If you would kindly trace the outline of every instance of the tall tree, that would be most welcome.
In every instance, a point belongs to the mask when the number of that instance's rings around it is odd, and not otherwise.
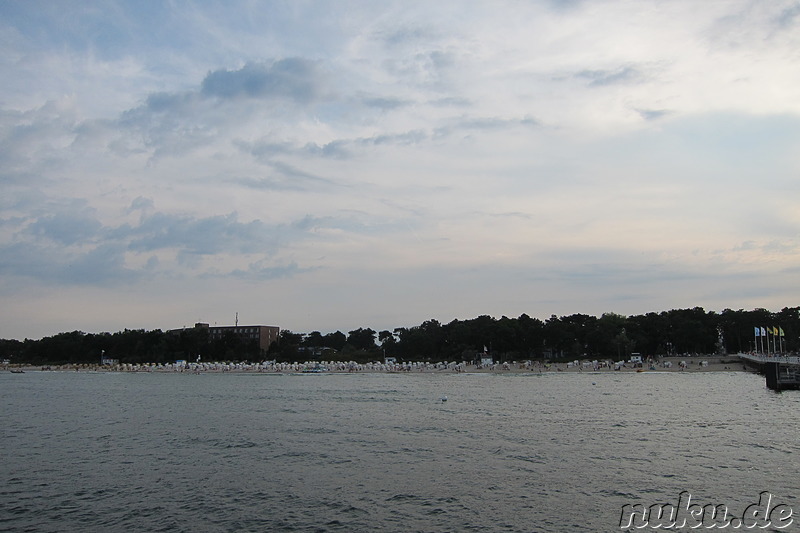
[[[358,329],[348,332],[347,343],[355,349],[358,350],[374,350],[376,346],[375,343],[375,338],[376,332],[370,328],[358,328]]]

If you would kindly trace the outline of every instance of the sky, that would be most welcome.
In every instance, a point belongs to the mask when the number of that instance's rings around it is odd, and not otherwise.
[[[446,323],[480,316],[640,314],[700,306],[709,311],[764,308],[775,311],[800,304],[800,4],[793,0],[693,0],[241,1],[0,1],[0,339],[36,339],[66,331],[105,332],[178,328],[196,323],[271,325],[297,332],[407,328],[431,319]]]

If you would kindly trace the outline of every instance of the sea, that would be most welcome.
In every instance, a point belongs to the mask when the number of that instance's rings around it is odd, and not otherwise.
[[[764,494],[794,512],[793,523],[754,529],[760,531],[800,531],[800,391],[771,392],[760,375],[742,372],[455,373],[451,372],[320,374],[37,372],[0,373],[0,531],[27,532],[376,532],[524,532],[625,531],[621,518],[626,505],[678,504],[682,493],[700,505],[724,505],[734,517],[742,514]]]

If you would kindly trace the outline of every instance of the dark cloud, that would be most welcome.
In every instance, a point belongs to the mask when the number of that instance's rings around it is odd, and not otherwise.
[[[220,122],[225,121],[213,116],[209,121],[209,115],[195,93],[182,93],[178,94],[158,93],[149,96],[144,104],[124,112],[119,116],[118,127],[124,134],[109,143],[109,148],[118,155],[125,156],[143,151],[151,152],[154,158],[186,154],[201,146],[206,146],[218,139]]]
[[[18,233],[16,242],[0,245],[0,275],[31,277],[45,283],[59,283],[104,286],[115,283],[134,282],[146,273],[151,276],[165,271],[160,265],[157,255],[151,255],[144,266],[130,267],[126,261],[126,253],[156,253],[162,251],[176,253],[178,264],[205,275],[203,261],[206,256],[215,255],[234,257],[244,255],[272,257],[288,244],[301,241],[327,221],[310,215],[285,224],[269,225],[259,220],[240,222],[235,214],[199,218],[161,213],[143,216],[137,225],[126,224],[116,227],[103,227],[98,220],[79,214],[64,214],[44,216],[29,224],[25,230]],[[249,275],[265,279],[274,266],[251,268]],[[281,271],[283,277],[303,270],[295,265]],[[240,271],[214,272],[215,276],[241,276]],[[273,270],[272,277],[277,276],[278,270]],[[143,205],[151,205],[145,199]]]
[[[447,125],[430,132],[420,129],[396,133],[388,133],[371,136],[346,139],[337,139],[321,145],[312,142],[302,146],[286,142],[265,141],[253,143],[239,141],[235,143],[241,150],[252,155],[265,164],[271,166],[276,173],[297,183],[290,185],[273,177],[265,178],[237,178],[232,181],[259,188],[296,188],[301,181],[334,184],[332,181],[304,171],[275,158],[282,155],[304,157],[310,156],[334,159],[348,159],[356,156],[358,152],[370,147],[389,146],[406,146],[419,144],[433,138],[446,136],[461,130],[501,130],[519,127],[537,127],[541,123],[529,116],[519,118],[483,117],[461,117],[453,120]]]
[[[774,240],[767,243],[763,246],[763,250],[771,254],[793,255],[797,255],[800,250],[800,245],[796,240],[786,241],[782,241]]]
[[[346,148],[350,143],[345,140],[335,140],[320,146],[315,143],[309,143],[305,145],[304,149],[308,154],[321,157],[340,159],[344,159],[348,158],[353,154]]]
[[[390,32],[384,32],[381,36],[384,43],[391,47],[400,46],[409,43],[415,43],[431,41],[437,38],[437,34],[429,29],[421,27],[402,27]]]
[[[283,112],[280,106],[273,105],[276,100],[304,105],[314,103],[323,93],[324,77],[316,62],[300,58],[288,58],[269,63],[249,63],[237,70],[220,69],[209,73],[196,89],[179,92],[155,92],[148,95],[142,104],[121,113],[115,125],[124,134],[108,143],[114,153],[125,156],[145,151],[152,153],[153,160],[165,156],[176,156],[189,153],[198,148],[210,145],[219,140],[223,132],[251,119],[254,109],[273,112],[279,115]],[[229,102],[233,105],[217,105]]]
[[[410,100],[397,98],[385,97],[364,97],[362,100],[363,104],[369,107],[377,108],[385,111],[388,110],[393,110],[408,106],[414,103]]]
[[[306,145],[305,150],[312,155],[323,157],[339,159],[343,159],[351,157],[354,149],[372,146],[389,145],[410,145],[419,143],[430,137],[424,131],[420,130],[407,131],[409,132],[383,134],[370,137],[357,138],[353,139],[343,139],[332,141],[324,145],[320,146],[313,143]]]
[[[59,263],[64,254],[54,253],[52,247],[44,247],[35,243],[27,242],[15,242],[7,244],[0,245],[0,274],[7,275],[27,276],[42,280],[54,280],[59,269]]]
[[[470,117],[462,119],[458,123],[458,127],[464,128],[488,130],[493,129],[505,129],[509,127],[520,126],[537,126],[538,122],[534,119],[530,117],[524,117],[520,119],[507,119],[496,117]]]
[[[458,62],[460,49],[442,40],[439,36],[428,33],[424,30],[413,29],[400,31],[387,35],[384,41],[391,50],[389,56],[382,61],[381,65],[390,75],[395,76],[398,84],[425,87],[435,87],[439,91],[448,91],[453,89],[453,79],[449,76],[454,72]]]
[[[80,213],[61,213],[42,217],[29,226],[28,230],[35,235],[44,237],[66,245],[89,241],[97,237],[102,225],[97,219]]]
[[[68,103],[48,101],[40,107],[23,112],[0,110],[0,184],[27,184],[33,182],[50,182],[48,171],[63,168],[68,151],[64,149],[75,137],[77,122],[74,111]]]
[[[247,280],[258,281],[286,278],[288,278],[314,269],[300,268],[297,264],[293,262],[283,265],[269,265],[262,261],[250,264],[247,270],[238,269],[231,272],[230,276]]]
[[[16,171],[0,170],[0,184],[7,186],[18,185],[22,185],[37,181],[40,177],[31,172],[23,171]],[[0,166],[7,162],[12,156],[0,154]]]
[[[734,251],[749,251],[757,249],[757,245],[756,245],[755,241],[749,240],[743,242],[739,245],[733,248]]]
[[[781,272],[787,273],[790,274],[800,274],[800,266],[797,266],[793,267],[788,267],[781,270]]]
[[[588,250],[574,250],[567,255],[579,256],[583,258],[583,264],[563,262],[558,269],[550,271],[549,276],[556,280],[563,281],[576,285],[608,287],[626,286],[630,288],[639,286],[646,287],[659,283],[667,284],[714,279],[716,275],[687,268],[676,267],[667,263],[639,263],[632,261],[627,264],[615,263],[610,251]],[[624,251],[617,251],[618,257],[624,255]]]
[[[0,246],[0,274],[11,276],[23,276],[36,279],[44,283],[107,286],[115,284],[135,281],[141,274],[125,266],[124,255],[126,250],[124,245],[117,243],[99,245],[84,252],[78,252],[59,246],[42,246],[27,241]]]
[[[624,67],[616,70],[584,70],[576,74],[577,77],[589,80],[589,86],[594,87],[599,87],[611,85],[630,83],[638,81],[642,78],[641,73],[636,69],[632,67]]]
[[[305,232],[310,231],[320,226],[323,222],[323,218],[315,217],[310,215],[306,215],[306,216],[298,220],[291,223],[290,226],[291,228]]]
[[[235,140],[234,145],[244,152],[250,154],[263,163],[271,165],[279,172],[288,177],[313,180],[317,181],[323,179],[301,171],[276,160],[274,157],[284,155],[309,156],[307,155],[326,157],[343,158],[346,154],[341,141],[334,141],[321,146],[312,142],[302,146],[287,141],[279,142],[269,140],[250,143]]]
[[[154,207],[154,203],[152,199],[143,197],[140,196],[134,199],[131,203],[129,208],[129,212],[151,209]]]
[[[18,217],[0,218],[0,228],[5,227],[15,228],[20,226],[24,224],[26,220],[24,217]]]
[[[390,133],[366,137],[346,139],[337,139],[321,145],[313,142],[301,146],[287,142],[279,142],[265,141],[254,143],[248,143],[240,141],[233,143],[241,150],[252,155],[261,162],[270,166],[279,174],[288,179],[295,180],[313,182],[320,184],[334,184],[333,181],[299,169],[277,159],[281,155],[304,157],[310,156],[333,159],[348,159],[354,156],[355,152],[366,147],[385,145],[410,145],[422,142],[431,136],[423,130],[412,130],[399,133]],[[256,182],[279,185],[281,182],[272,178],[267,179],[259,178]]]
[[[268,177],[234,177],[224,179],[228,183],[239,185],[247,188],[259,190],[284,191],[303,191],[308,188],[297,183],[281,179],[276,179]]]
[[[800,3],[796,3],[790,7],[785,8],[777,17],[775,21],[778,27],[782,29],[789,29],[796,25],[797,21],[800,16]]]
[[[224,181],[258,189],[285,190],[305,190],[311,187],[317,187],[325,185],[337,185],[334,181],[306,171],[280,160],[280,156],[344,158],[348,156],[342,144],[337,141],[320,146],[315,143],[309,143],[302,147],[288,142],[281,142],[263,141],[252,143],[241,141],[235,141],[234,145],[244,153],[251,155],[262,164],[271,168],[271,175],[256,177],[225,177]]]
[[[548,0],[548,4],[556,11],[566,11],[578,8],[583,4],[585,0]]]
[[[148,110],[158,113],[159,112],[173,111],[177,109],[185,107],[190,104],[193,98],[191,93],[172,93],[160,92],[150,94],[146,100],[146,106]]]
[[[273,228],[269,228],[262,222],[257,220],[246,223],[239,222],[235,214],[202,218],[158,213],[144,217],[137,227],[121,227],[112,233],[115,238],[126,240],[130,239],[129,249],[136,251],[152,251],[173,248],[189,253],[204,255],[228,252],[233,253],[275,253],[279,237]]]
[[[270,161],[268,164],[277,172],[281,175],[293,181],[304,181],[315,185],[319,185],[323,184],[328,185],[335,185],[334,181],[321,177],[280,161]]]
[[[249,63],[240,69],[235,71],[221,70],[210,72],[202,82],[201,93],[205,96],[224,99],[247,98],[283,98],[302,103],[309,103],[316,99],[321,91],[321,76],[316,63],[302,58],[289,58],[277,61],[269,65],[258,63]]]
[[[307,216],[299,220],[285,224],[269,225],[260,220],[241,223],[235,213],[225,215],[199,218],[161,213],[157,213],[143,218],[138,226],[123,226],[110,233],[113,238],[127,243],[130,250],[140,252],[147,252],[168,249],[176,249],[186,254],[206,255],[219,254],[251,254],[274,255],[287,243],[302,240],[307,233],[323,223],[322,219]]]
[[[671,114],[672,112],[668,110],[648,109],[636,109],[636,111],[644,120],[650,121],[657,120]]]
[[[466,130],[490,131],[495,130],[499,131],[517,127],[537,127],[540,123],[535,119],[528,116],[520,118],[482,117],[470,117],[466,116],[452,120],[450,124],[437,128],[434,133],[434,137],[445,137],[458,132]]]
[[[98,246],[83,254],[78,255],[69,263],[63,266],[57,276],[58,281],[83,285],[105,285],[124,282],[130,282],[135,280],[142,274],[131,269],[125,267],[125,255],[126,249],[124,245],[117,243],[110,243]]]
[[[440,50],[435,50],[428,53],[426,57],[437,70],[441,70],[456,65],[455,55],[449,52],[445,52]]]
[[[293,143],[287,142],[261,141],[253,143],[244,142],[239,140],[232,143],[241,150],[252,155],[258,159],[268,161],[274,156],[292,154],[297,152],[297,147]]]
[[[373,145],[393,144],[400,145],[410,145],[419,143],[430,137],[427,133],[422,130],[411,130],[413,131],[391,134],[385,134],[357,140],[360,144]]]
[[[471,101],[465,98],[461,97],[446,97],[430,101],[429,103],[434,106],[439,107],[468,107],[472,105]]]

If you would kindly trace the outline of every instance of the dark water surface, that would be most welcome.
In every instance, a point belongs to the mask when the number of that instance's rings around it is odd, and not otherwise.
[[[742,373],[460,374],[331,374],[311,375],[28,372],[24,374],[0,373],[2,467],[0,471],[0,531],[427,531],[617,531],[623,504],[677,502],[679,493],[687,490],[701,503],[725,504],[737,514],[767,491],[795,510],[794,531],[800,523],[800,392],[771,393],[760,376]]]

